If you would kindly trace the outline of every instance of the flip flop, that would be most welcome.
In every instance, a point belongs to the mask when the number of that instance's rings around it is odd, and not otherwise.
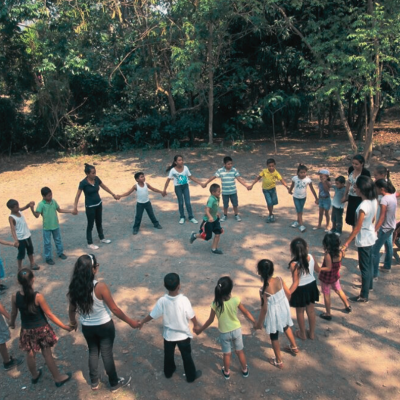
[[[303,338],[302,336],[301,338],[300,332],[301,331],[297,330],[295,332],[295,337],[297,337],[299,339],[303,340],[303,341],[307,339],[307,337]]]
[[[278,362],[277,363],[276,358],[271,358],[270,360],[269,358],[269,363],[274,366],[278,368],[279,369],[283,369],[283,362],[281,361],[282,362]]]
[[[290,344],[284,348],[284,352],[285,351],[293,355],[294,356],[296,356],[299,352],[299,351],[298,347],[292,347]]]
[[[320,318],[321,318],[328,321],[332,320],[332,316],[325,314],[327,313],[322,313],[321,315],[320,313]]]

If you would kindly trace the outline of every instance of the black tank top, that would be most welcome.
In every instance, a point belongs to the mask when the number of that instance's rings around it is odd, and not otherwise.
[[[21,316],[21,329],[33,329],[38,328],[44,326],[48,323],[45,315],[43,311],[40,306],[35,305],[36,313],[29,312],[24,300],[24,296],[17,292],[16,295],[16,305],[20,312]],[[35,292],[35,298],[37,293]]]

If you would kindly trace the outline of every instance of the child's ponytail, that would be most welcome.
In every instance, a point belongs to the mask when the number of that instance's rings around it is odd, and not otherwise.
[[[290,245],[291,254],[293,258],[289,263],[289,269],[292,262],[297,262],[297,268],[299,274],[309,274],[308,248],[307,244],[304,239],[298,237],[293,239]]]
[[[177,158],[182,158],[183,160],[183,156],[181,155],[175,155],[174,158],[173,162],[166,170],[166,172],[168,172],[177,165],[176,162],[179,159]]]
[[[263,259],[258,262],[257,267],[257,272],[263,280],[263,287],[261,293],[261,306],[265,305],[264,304],[263,294],[264,294],[266,290],[269,285],[269,281],[272,276],[273,276],[274,270],[274,266],[273,262],[267,259]]]
[[[94,166],[87,163],[84,163],[84,173],[87,175],[94,169],[96,168]]]
[[[37,309],[35,303],[35,293],[32,286],[32,281],[34,276],[31,269],[23,268],[18,273],[18,282],[22,287],[24,295],[24,301],[26,306],[29,313],[36,314]]]
[[[228,276],[224,276],[219,279],[215,288],[215,292],[214,303],[216,306],[216,313],[220,315],[221,314],[223,313],[224,309],[224,301],[228,298],[231,293],[233,287],[233,283],[232,279]]]

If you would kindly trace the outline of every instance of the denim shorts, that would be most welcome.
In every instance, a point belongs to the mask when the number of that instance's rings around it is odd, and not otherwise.
[[[228,195],[222,194],[223,204],[224,209],[228,208],[229,204],[229,199],[231,202],[233,207],[238,207],[238,197],[237,193],[233,193],[235,194],[230,194]]]
[[[306,202],[306,197],[301,199],[293,197],[293,199],[297,214],[298,213],[302,213],[304,208],[304,206]]]
[[[325,210],[330,210],[331,206],[331,198],[329,197],[327,198],[319,198],[318,202],[319,208],[321,208]]]
[[[278,204],[278,200],[276,188],[275,187],[271,189],[263,189],[263,193],[268,206],[274,206]]]
[[[243,342],[241,328],[236,329],[230,332],[222,333],[220,333],[220,340],[223,354],[224,353],[231,353],[232,351],[232,347],[237,351],[243,350],[244,347]]]

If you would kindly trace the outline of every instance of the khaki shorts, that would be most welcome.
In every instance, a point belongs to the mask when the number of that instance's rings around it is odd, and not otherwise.
[[[224,353],[231,353],[232,351],[232,347],[237,351],[243,350],[244,347],[243,342],[241,328],[236,329],[230,332],[222,333],[220,333],[220,340],[223,354]]]

